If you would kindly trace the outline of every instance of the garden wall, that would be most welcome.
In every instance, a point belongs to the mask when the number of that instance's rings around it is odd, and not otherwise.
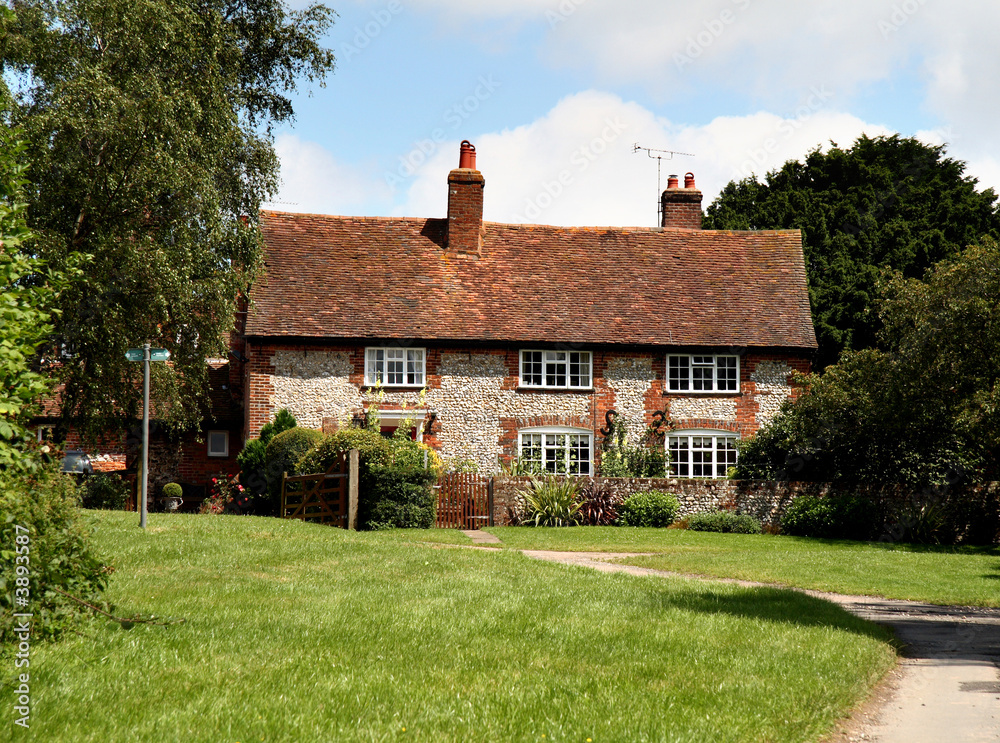
[[[660,490],[676,494],[681,506],[679,517],[722,509],[749,514],[759,519],[766,526],[776,527],[789,504],[801,495],[827,496],[842,495],[860,495],[877,503],[881,528],[887,541],[895,541],[905,534],[910,521],[918,519],[921,509],[937,508],[943,521],[943,529],[954,541],[987,544],[1000,542],[1000,482],[972,485],[940,486],[917,490],[899,485],[837,485],[829,483],[802,482],[648,478],[585,478],[584,482],[606,485],[617,499],[623,500],[632,494],[646,490]],[[494,520],[497,525],[508,525],[511,512],[518,502],[517,491],[528,483],[529,477],[496,477],[494,484]]]

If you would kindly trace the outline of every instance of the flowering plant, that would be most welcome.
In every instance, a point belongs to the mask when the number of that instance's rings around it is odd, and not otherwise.
[[[243,514],[247,512],[250,502],[250,494],[239,481],[239,474],[231,476],[223,475],[212,479],[212,487],[210,496],[203,503],[199,513],[219,514],[223,513],[238,514]]]

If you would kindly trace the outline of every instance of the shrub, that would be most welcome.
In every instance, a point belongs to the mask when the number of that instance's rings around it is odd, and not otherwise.
[[[280,501],[282,474],[299,474],[297,466],[300,459],[324,439],[324,435],[319,431],[304,428],[294,427],[274,436],[267,445],[265,452],[266,469],[265,471],[270,499],[267,510],[271,513],[277,513]]]
[[[644,491],[627,497],[618,509],[618,523],[623,526],[650,527],[666,527],[672,524],[681,508],[675,495],[659,491]]]
[[[84,615],[81,605],[58,593],[58,589],[94,604],[99,603],[105,583],[102,565],[91,552],[76,504],[78,496],[74,482],[53,469],[46,469],[29,475],[0,470],[0,644],[13,643],[13,613],[25,609],[16,605],[18,583],[15,559],[17,549],[29,557],[28,594],[34,636],[54,638]]]
[[[605,526],[613,524],[618,516],[618,508],[621,504],[621,498],[612,494],[611,489],[605,484],[599,484],[592,481],[581,489],[579,495],[581,506],[579,512],[579,521],[580,525],[599,526]]]
[[[164,498],[183,498],[183,490],[180,484],[171,482],[164,485],[161,492],[161,496]]]
[[[230,476],[222,474],[212,480],[211,494],[203,502],[198,513],[205,514],[246,514],[251,508],[251,499],[245,488],[239,481],[239,475]]]
[[[237,461],[240,467],[240,479],[247,491],[252,496],[255,509],[266,510],[268,500],[260,498],[268,491],[266,461],[266,447],[275,436],[297,426],[296,419],[287,409],[281,409],[276,415],[274,421],[266,424],[261,429],[259,438],[248,441],[237,457]],[[280,482],[280,471],[277,476]]]
[[[871,538],[878,527],[879,520],[874,504],[862,497],[845,495],[825,497],[802,495],[790,503],[781,520],[781,530],[786,535],[820,538],[837,538],[863,540]]]
[[[123,510],[126,506],[130,492],[130,486],[118,476],[104,473],[99,473],[87,477],[83,482],[80,491],[80,498],[82,507],[90,509]]]
[[[665,475],[668,458],[663,443],[663,436],[658,426],[651,426],[647,428],[640,445],[634,446],[628,443],[626,426],[623,418],[617,415],[611,423],[610,431],[601,444],[602,452],[599,467],[600,475],[606,477],[661,477]]]
[[[528,487],[519,491],[524,501],[524,511],[521,522],[525,524],[530,523],[535,526],[573,526],[579,521],[579,511],[582,505],[578,497],[581,484],[576,480],[549,475],[542,479],[531,477]]]
[[[745,534],[762,534],[762,525],[759,520],[748,514],[741,514],[728,511],[714,511],[706,513],[693,514],[686,519],[688,530],[711,532]]]
[[[424,445],[401,437],[385,438],[379,432],[368,429],[351,428],[338,431],[326,437],[300,461],[299,468],[301,472],[326,472],[340,453],[355,449],[359,450],[359,487],[358,524],[361,529],[407,528],[429,528],[435,521],[436,498],[431,486],[438,478],[443,470],[441,457]]]

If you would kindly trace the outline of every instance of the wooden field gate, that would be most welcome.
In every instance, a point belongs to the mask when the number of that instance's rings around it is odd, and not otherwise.
[[[436,524],[437,528],[479,529],[486,526],[493,526],[493,479],[472,473],[448,473],[442,476],[437,487],[438,493],[438,500]]]
[[[324,473],[289,476],[283,473],[281,493],[280,517],[330,525],[350,529],[357,529],[357,489],[358,455],[357,449],[349,453],[341,453],[331,467]]]

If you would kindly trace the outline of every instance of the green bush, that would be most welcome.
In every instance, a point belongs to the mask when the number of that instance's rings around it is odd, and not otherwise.
[[[875,505],[868,500],[857,496],[844,495],[827,497],[801,495],[789,504],[781,520],[781,532],[788,535],[821,538],[836,538],[858,540],[865,540],[873,537],[881,520],[878,516]]]
[[[694,514],[687,519],[687,529],[695,531],[744,534],[762,534],[762,525],[759,520],[747,514],[740,514],[728,511],[714,511],[712,512]]]
[[[99,603],[105,583],[101,564],[91,551],[76,503],[78,495],[73,480],[49,468],[29,475],[0,470],[0,644],[13,643],[13,612],[32,612],[32,636],[47,638],[56,637],[86,613],[83,607],[55,590],[59,589],[90,603]],[[17,605],[18,580],[26,576],[17,576],[15,559],[19,552],[28,557],[28,607]]]
[[[161,492],[161,497],[166,498],[179,498],[183,497],[183,491],[182,486],[177,483],[170,482],[164,485]]]
[[[407,528],[429,528],[435,522],[436,500],[432,485],[439,477],[443,468],[441,457],[424,445],[401,437],[384,438],[379,432],[368,429],[352,428],[338,431],[326,437],[301,460],[299,467],[301,472],[324,472],[333,464],[340,453],[355,449],[359,450],[359,487],[358,524],[361,529]]]
[[[80,500],[82,507],[90,509],[125,510],[130,492],[130,486],[118,476],[104,473],[98,473],[87,477],[83,482],[80,488]]]
[[[542,479],[531,477],[528,487],[519,491],[524,501],[524,506],[521,523],[525,524],[529,523],[535,526],[572,526],[579,522],[579,513],[582,503],[579,497],[581,483],[577,480],[550,475]]]
[[[260,432],[259,438],[249,440],[236,458],[240,468],[240,482],[246,487],[256,506],[267,508],[261,497],[268,491],[266,460],[266,447],[275,436],[285,431],[297,427],[296,418],[286,409],[281,409],[276,415],[275,420],[264,425]]]
[[[268,487],[269,501],[263,510],[274,515],[280,507],[280,497],[283,472],[291,475],[301,473],[297,468],[300,459],[324,438],[320,431],[298,427],[294,427],[275,435],[267,445],[265,452],[265,460],[266,464],[265,475]]]
[[[665,527],[671,525],[675,520],[680,508],[676,495],[659,491],[645,491],[628,496],[618,508],[618,524],[624,526],[647,527]]]

